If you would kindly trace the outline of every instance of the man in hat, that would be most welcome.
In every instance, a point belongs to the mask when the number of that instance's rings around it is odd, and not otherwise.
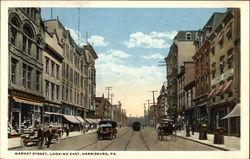
[[[50,147],[51,141],[53,137],[52,126],[49,126],[49,129],[47,131],[47,139],[48,137],[47,148],[49,148]]]
[[[44,143],[45,139],[44,130],[44,125],[41,124],[38,131],[38,138],[39,140],[38,145],[38,149],[43,149],[44,147],[45,141]]]

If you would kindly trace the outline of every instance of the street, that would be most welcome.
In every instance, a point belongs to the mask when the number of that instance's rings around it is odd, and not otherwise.
[[[52,144],[50,148],[46,148],[41,151],[56,151],[60,150],[73,151],[195,151],[218,151],[218,149],[208,146],[191,141],[181,138],[177,137],[176,141],[171,141],[169,136],[166,141],[159,141],[157,136],[157,132],[152,128],[147,127],[135,132],[129,127],[123,127],[125,128],[118,129],[117,138],[112,140],[106,139],[98,140],[96,133],[93,133],[74,137],[62,140],[58,143]],[[11,150],[37,150],[37,145],[30,145],[30,146],[13,149]]]

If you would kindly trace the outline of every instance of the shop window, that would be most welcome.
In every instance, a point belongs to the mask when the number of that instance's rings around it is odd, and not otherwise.
[[[228,97],[232,97],[233,96],[233,92],[228,92]]]
[[[222,94],[221,96],[220,94],[220,99],[224,99],[224,94]]]
[[[16,75],[17,65],[18,61],[16,59],[12,58],[11,59],[11,83],[16,84]]]
[[[39,91],[40,89],[40,78],[41,72],[37,71],[36,72],[36,90]]]

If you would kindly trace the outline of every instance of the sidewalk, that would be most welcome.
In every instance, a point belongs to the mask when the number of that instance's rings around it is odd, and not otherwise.
[[[8,139],[8,149],[11,149],[21,147],[20,137],[15,137],[17,138],[12,138]],[[84,135],[83,132],[75,131],[74,132],[70,132],[69,135],[69,137],[67,137],[65,131],[64,133],[60,139],[61,140],[62,140],[78,136],[83,135]],[[98,130],[94,129],[92,130],[90,130],[84,134],[89,134],[94,133]]]
[[[196,142],[210,146],[214,147],[227,151],[239,151],[240,149],[240,137],[228,136],[224,136],[224,144],[214,144],[213,142],[214,138],[214,134],[207,134],[207,136],[208,140],[199,140],[199,133],[195,132],[193,136],[191,132],[190,133],[191,137],[186,137],[186,132],[184,131],[179,131],[181,132],[177,132],[177,136],[183,138]]]

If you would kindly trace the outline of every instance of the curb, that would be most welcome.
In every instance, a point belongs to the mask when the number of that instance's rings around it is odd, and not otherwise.
[[[74,136],[66,137],[64,138],[60,138],[60,140],[64,140],[76,137],[84,135],[87,135],[92,134],[97,132],[94,132],[96,131],[85,134],[82,134]],[[15,149],[23,147],[21,146],[16,146],[14,147],[8,148],[8,150],[12,150]]]
[[[215,148],[225,151],[230,151],[230,149],[226,148],[219,147],[211,144],[206,143],[196,140],[185,137],[178,135],[177,134],[178,137],[189,140],[195,142],[209,146]]]

